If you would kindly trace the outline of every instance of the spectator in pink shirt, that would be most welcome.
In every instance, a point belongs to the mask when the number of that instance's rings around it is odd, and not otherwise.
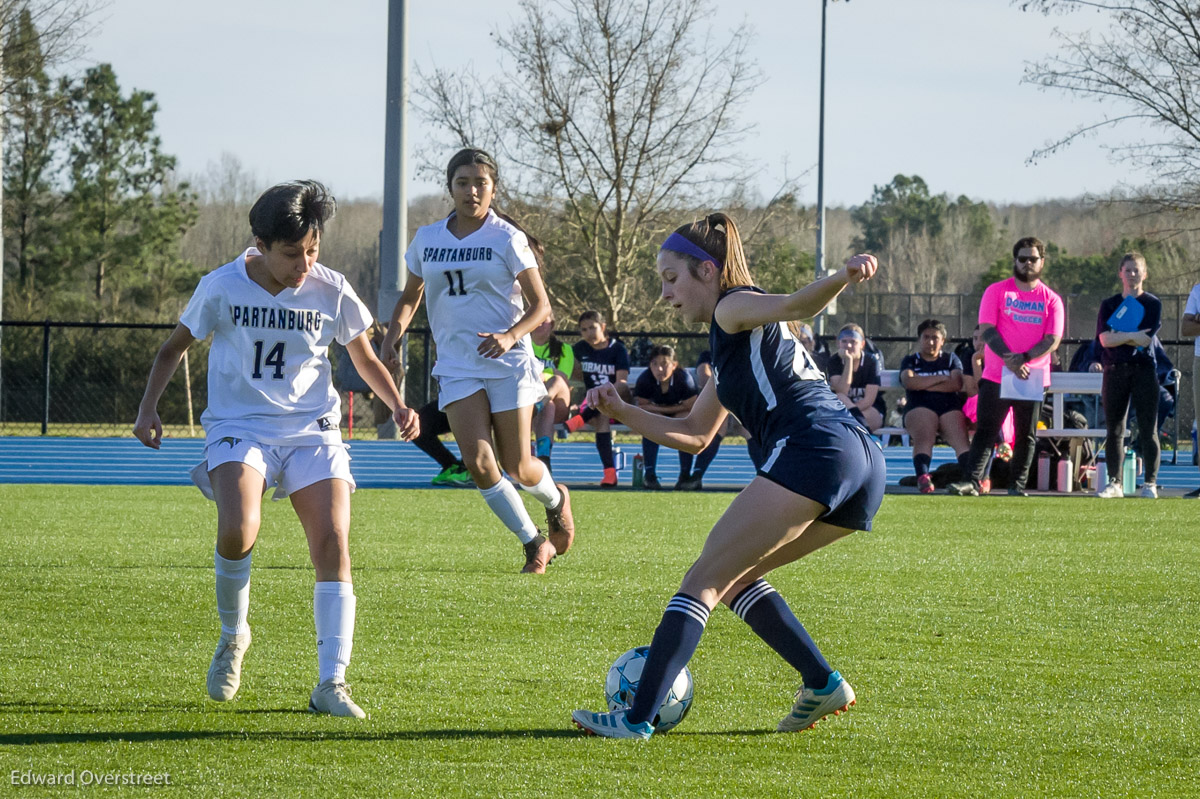
[[[1030,379],[1039,369],[1042,387],[1049,386],[1051,353],[1059,346],[1063,334],[1064,314],[1061,297],[1040,280],[1045,264],[1045,246],[1038,238],[1026,237],[1017,241],[1013,248],[1013,277],[990,285],[982,296],[978,320],[985,348],[984,367],[979,381],[977,426],[969,454],[967,480],[949,485],[948,491],[953,494],[978,496],[990,448],[1009,409],[1013,410],[1016,432],[1016,440],[1011,466],[1012,480],[1007,493],[1023,497],[1034,450],[1041,400],[1026,400],[1001,396],[1001,386],[1006,370],[1022,380]]]

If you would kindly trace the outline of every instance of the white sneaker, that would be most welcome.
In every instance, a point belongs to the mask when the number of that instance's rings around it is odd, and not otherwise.
[[[211,698],[216,701],[227,701],[233,698],[239,689],[241,669],[244,656],[251,642],[250,632],[233,635],[222,632],[207,675],[207,689]]]
[[[585,710],[577,710],[572,713],[572,719],[576,726],[588,734],[611,738],[649,740],[655,729],[649,722],[633,725],[625,719],[627,708],[622,708],[612,712],[596,713]]]
[[[1139,497],[1149,499],[1158,499],[1158,492],[1156,484],[1152,483],[1147,483],[1142,486]]]
[[[830,676],[826,687],[818,692],[804,686],[796,693],[794,706],[790,714],[778,723],[777,731],[786,732],[811,729],[821,720],[831,714],[838,715],[856,703],[856,696],[851,686],[835,671]]]
[[[1104,488],[1097,492],[1095,496],[1099,498],[1123,498],[1124,494],[1123,487],[1121,483],[1117,481],[1110,481]]]
[[[348,684],[330,679],[319,684],[313,691],[310,698],[309,712],[325,714],[340,717],[366,718],[366,714],[350,697],[350,690]]]

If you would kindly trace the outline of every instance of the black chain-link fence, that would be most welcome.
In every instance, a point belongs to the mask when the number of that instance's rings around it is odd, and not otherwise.
[[[129,325],[46,322],[0,322],[0,435],[129,436],[152,360],[174,325]],[[897,368],[904,356],[915,350],[915,328],[921,320],[932,317],[946,323],[953,345],[969,337],[977,316],[979,295],[858,294],[840,297],[836,312],[823,320],[824,338],[833,350],[837,330],[846,322],[858,322],[883,353],[886,368]],[[207,403],[207,341],[194,343],[158,405],[169,436],[201,436],[200,417]],[[1181,377],[1177,413],[1185,439],[1194,415],[1191,392],[1193,343],[1178,336],[1186,295],[1165,295],[1161,339]],[[428,329],[410,329],[405,350],[406,402],[417,408],[436,397],[436,382],[430,376],[435,353]],[[632,352],[647,351],[647,342],[675,345],[680,363],[690,367],[707,347],[707,333],[656,331],[622,331],[616,334]],[[1060,352],[1062,363],[1068,365],[1077,348],[1094,336],[1099,297],[1067,297],[1067,334]],[[376,438],[376,424],[385,420],[387,411],[364,396],[343,391],[343,428],[355,439]],[[561,330],[558,335],[569,344],[579,339],[573,330]],[[330,358],[335,362],[345,352],[335,347]]]

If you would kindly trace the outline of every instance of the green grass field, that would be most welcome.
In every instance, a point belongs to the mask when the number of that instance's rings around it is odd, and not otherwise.
[[[520,549],[472,491],[360,491],[355,497],[352,543],[359,612],[350,682],[370,718],[362,722],[311,716],[303,711],[316,678],[311,573],[300,527],[286,503],[267,507],[251,585],[254,638],[238,700],[221,706],[207,700],[203,681],[217,633],[211,562],[215,509],[192,488],[0,486],[0,527],[8,543],[1,557],[0,779],[13,794],[51,795],[55,790],[13,787],[11,773],[170,773],[171,787],[88,790],[206,796],[643,797],[1029,797],[1197,796],[1200,770],[1200,553],[1194,504],[1180,500],[1104,502],[1082,499],[888,496],[873,533],[859,534],[773,575],[775,584],[860,696],[856,709],[802,734],[775,735],[773,726],[789,708],[798,677],[728,610],[715,611],[694,661],[696,705],[679,729],[642,744],[586,738],[568,723],[572,708],[601,706],[603,677],[612,658],[631,646],[648,643],[662,610],[730,494],[670,495],[575,493],[578,545],[543,577],[518,576]]]

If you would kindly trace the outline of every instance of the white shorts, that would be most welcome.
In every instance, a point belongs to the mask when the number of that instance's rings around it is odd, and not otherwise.
[[[206,442],[203,461],[191,470],[191,479],[209,500],[215,499],[209,476],[210,471],[223,464],[233,462],[246,464],[261,474],[265,481],[264,491],[275,488],[272,499],[278,501],[299,490],[323,480],[334,478],[346,481],[353,493],[356,485],[350,470],[350,457],[345,444],[301,446],[260,444],[248,439],[227,437]]]
[[[486,378],[451,376],[438,377],[439,392],[438,401],[440,410],[444,410],[449,404],[466,398],[482,390],[486,392],[491,412],[496,413],[534,405],[547,396],[538,364],[537,370],[528,370],[501,378]]]

